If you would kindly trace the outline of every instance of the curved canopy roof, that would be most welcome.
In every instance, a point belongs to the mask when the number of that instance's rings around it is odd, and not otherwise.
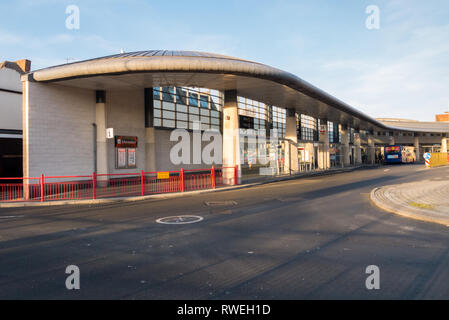
[[[151,50],[112,55],[38,70],[30,74],[30,80],[38,82],[57,82],[63,85],[94,89],[98,90],[129,86],[134,87],[145,87],[171,85],[195,87],[204,87],[220,90],[230,90],[235,89],[242,95],[252,99],[305,113],[322,119],[326,119],[348,125],[356,128],[368,130],[380,129],[414,131],[430,131],[428,130],[415,130],[387,125],[371,117],[294,75],[285,71],[259,63],[228,56],[203,52],[187,51]]]

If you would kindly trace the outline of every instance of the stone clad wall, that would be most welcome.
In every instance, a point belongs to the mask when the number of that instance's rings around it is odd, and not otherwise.
[[[70,175],[82,175],[91,174],[94,169],[94,128],[92,124],[95,122],[95,92],[91,90],[71,88],[53,84],[41,84],[29,81],[29,92],[24,101],[28,100],[28,121],[22,122],[28,127],[24,129],[24,152],[24,170],[24,174],[34,178],[43,174],[47,176]]]

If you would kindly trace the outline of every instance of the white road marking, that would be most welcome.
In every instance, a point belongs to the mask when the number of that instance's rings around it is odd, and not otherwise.
[[[386,172],[390,171],[390,169],[385,169],[384,172]]]
[[[156,222],[162,224],[189,224],[199,222],[203,220],[203,217],[199,216],[189,215],[184,215],[180,216],[173,216],[161,218],[157,219]]]

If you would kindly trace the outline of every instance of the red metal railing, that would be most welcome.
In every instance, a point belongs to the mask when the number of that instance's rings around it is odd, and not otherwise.
[[[41,178],[0,178],[0,201],[23,201],[25,198],[29,201],[41,201],[41,197],[42,183]]]
[[[42,175],[41,177],[42,185],[41,191],[42,189],[41,201],[50,200],[58,200],[89,199],[93,198],[92,185],[93,187],[92,179],[92,175],[86,176],[52,176],[46,177]]]
[[[179,192],[216,188],[218,186],[237,184],[237,167],[226,167],[216,168],[212,167],[208,169],[196,169],[165,172],[162,176],[157,172],[150,172],[110,174],[96,174],[76,176],[45,176],[30,178],[0,178],[0,202],[29,201],[75,200],[130,196],[142,196],[152,194]],[[225,182],[223,175],[228,176]]]

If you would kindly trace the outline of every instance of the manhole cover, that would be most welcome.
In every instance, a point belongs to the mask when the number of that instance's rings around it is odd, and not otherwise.
[[[156,220],[157,223],[164,224],[178,224],[176,225],[183,224],[189,224],[199,222],[203,220],[203,217],[199,216],[189,215],[182,215],[180,216],[174,216],[161,218]]]
[[[208,206],[222,206],[237,205],[237,202],[235,201],[229,200],[227,201],[209,201],[204,203]]]

